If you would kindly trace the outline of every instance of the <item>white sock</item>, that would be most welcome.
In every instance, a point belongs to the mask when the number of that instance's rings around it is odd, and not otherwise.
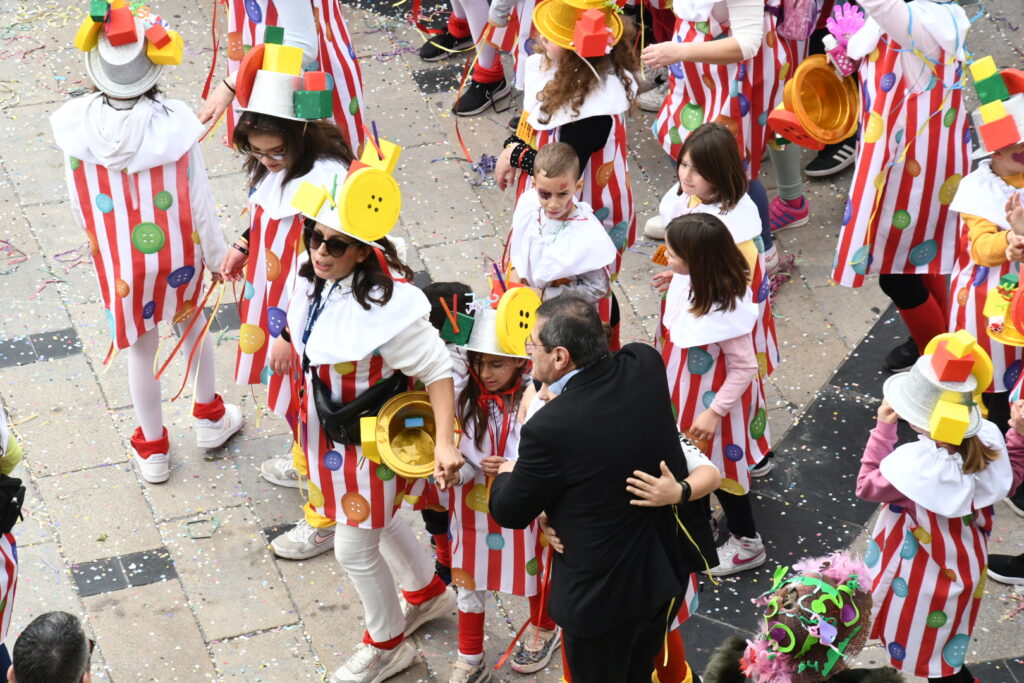
[[[460,651],[457,656],[466,661],[475,667],[482,664],[484,655],[482,653],[470,655],[471,654],[466,654]]]

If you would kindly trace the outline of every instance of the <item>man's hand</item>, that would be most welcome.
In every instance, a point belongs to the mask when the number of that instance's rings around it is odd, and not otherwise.
[[[481,461],[481,468],[484,474],[489,477],[497,476],[501,465],[505,462],[505,458],[494,456],[488,456]]]
[[[564,546],[553,528],[549,525],[546,513],[542,513],[538,518],[539,526],[546,537],[551,547],[555,552],[564,553]]]
[[[656,477],[639,470],[634,470],[634,477],[627,478],[626,490],[638,498],[630,501],[630,505],[650,507],[657,507],[682,503],[682,486],[675,478],[663,460],[660,464],[661,475]]]
[[[504,460],[500,465],[497,470],[497,474],[508,473],[513,472],[515,465],[515,461],[508,460]]]

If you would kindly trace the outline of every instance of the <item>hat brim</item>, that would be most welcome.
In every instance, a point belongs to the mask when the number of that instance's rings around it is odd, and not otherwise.
[[[893,375],[886,379],[883,385],[883,395],[898,416],[913,426],[923,430],[926,434],[930,432],[930,414],[924,412],[915,402],[911,400],[906,385],[910,378],[910,371]],[[982,419],[979,407],[976,405],[969,407],[970,422],[964,438],[968,438],[977,434],[981,430]]]
[[[529,355],[519,355],[507,353],[497,349],[488,349],[472,346],[468,343],[460,348],[466,351],[471,351],[482,354],[498,356],[517,359],[527,360],[531,359]]]
[[[535,7],[532,18],[534,26],[544,37],[557,45],[571,51],[575,51],[572,44],[573,40],[572,34],[565,35],[555,30],[556,24],[549,19],[559,0],[541,0]],[[621,17],[615,13],[606,13],[606,21],[613,34],[612,46],[618,43],[622,36],[624,29]]]
[[[257,107],[258,108],[239,108],[237,112],[242,113],[249,112],[266,116],[287,120],[305,122],[313,121],[313,120],[283,115],[277,112],[264,111]]]
[[[98,49],[94,49],[85,54],[85,66],[87,74],[91,80],[99,90],[110,97],[128,99],[142,96],[156,85],[163,70],[163,65],[151,63],[143,77],[130,84],[121,84],[114,81],[106,74]]]

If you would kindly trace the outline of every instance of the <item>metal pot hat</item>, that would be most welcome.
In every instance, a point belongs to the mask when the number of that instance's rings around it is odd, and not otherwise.
[[[484,308],[476,312],[471,332],[468,340],[464,346],[466,350],[484,354],[517,358],[527,358],[525,351],[525,341],[521,352],[510,351],[499,342],[499,327],[505,328],[499,320],[499,310],[492,308]]]
[[[401,208],[401,193],[398,183],[391,174],[400,155],[401,148],[385,140],[379,140],[380,152],[374,146],[367,144],[361,159],[352,163],[346,177],[334,177],[330,187],[304,181],[291,200],[291,205],[304,215],[369,246],[389,234],[398,220]]]
[[[289,120],[304,121],[325,119],[333,115],[333,91],[329,88],[327,74],[322,71],[303,72],[303,52],[301,48],[283,44],[284,32],[281,27],[267,26],[265,33],[265,43],[253,46],[243,57],[236,75],[235,86],[236,98],[242,110]]]
[[[149,14],[148,8],[139,8],[134,11],[121,0],[113,3],[93,2],[89,14],[80,26],[74,41],[74,46],[85,53],[85,66],[88,76],[100,91],[112,97],[123,99],[139,97],[156,85],[164,66],[181,64],[183,52],[183,41],[180,35],[167,27],[167,22],[158,16]]]
[[[941,335],[933,341],[909,372],[889,377],[883,386],[883,395],[898,415],[912,425],[927,432],[935,441],[958,445],[965,439],[977,434],[981,427],[980,392],[988,388],[992,378],[991,361],[987,354],[978,346],[974,337],[963,329],[956,333]]]
[[[860,108],[860,95],[856,82],[852,77],[840,78],[824,55],[814,55],[804,60],[797,68],[793,77],[786,82],[783,101],[768,117],[769,127],[787,140],[801,146],[821,150],[824,145],[836,143],[849,137],[858,127]]]
[[[623,32],[623,24],[615,5],[602,0],[541,0],[536,6],[533,13],[533,22],[536,29],[546,38],[557,45],[575,52],[583,57],[598,57],[608,54],[621,37]]]
[[[1024,71],[1017,69],[997,69],[994,59],[989,56],[975,60],[969,67],[980,104],[979,108],[971,113],[979,144],[972,157],[977,159],[985,157],[996,151],[1024,141],[1024,75]]]

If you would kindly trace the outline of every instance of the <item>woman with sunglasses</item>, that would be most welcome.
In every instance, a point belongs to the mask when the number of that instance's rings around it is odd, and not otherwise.
[[[299,253],[303,218],[289,201],[305,179],[319,186],[344,176],[354,154],[336,126],[324,120],[298,120],[292,111],[280,111],[279,102],[292,103],[291,92],[274,92],[261,85],[254,88],[233,132],[233,144],[246,156],[244,167],[249,179],[248,228],[229,248],[221,266],[224,279],[235,283],[244,279],[244,290],[240,298],[241,320],[236,380],[240,384],[268,384],[267,407],[295,424],[295,403],[284,374],[274,375],[266,366],[269,350],[287,311],[291,278]],[[333,521],[308,514],[289,531],[272,540],[271,547],[279,557],[303,561],[333,548]],[[295,448],[291,452],[269,459],[260,465],[261,476],[273,484],[298,488],[301,472]]]
[[[424,622],[452,612],[455,600],[397,508],[418,480],[406,480],[387,467],[363,457],[360,437],[338,412],[357,401],[372,416],[389,397],[409,386],[406,377],[421,381],[429,395],[435,423],[434,479],[442,491],[455,481],[463,461],[454,443],[455,404],[451,357],[437,330],[427,321],[431,307],[425,295],[411,283],[413,271],[401,261],[393,243],[385,236],[391,226],[374,226],[372,221],[343,226],[336,204],[325,200],[319,208],[304,207],[317,216],[306,219],[306,253],[302,256],[287,316],[287,327],[274,343],[269,364],[275,373],[291,373],[290,357],[301,358],[303,394],[299,430],[308,475],[309,511],[336,522],[335,556],[353,583],[363,605],[366,631],[349,659],[330,677],[335,683],[382,681],[412,665],[416,652],[403,640]],[[335,419],[345,427],[343,434],[321,424],[323,406],[328,400]],[[395,592],[395,578],[402,587],[402,601]]]

